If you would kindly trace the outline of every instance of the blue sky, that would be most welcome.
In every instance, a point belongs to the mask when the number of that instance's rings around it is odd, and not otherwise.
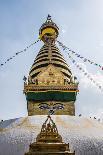
[[[88,58],[98,63],[103,65],[103,4],[103,0],[51,0],[53,1],[45,0],[9,0],[0,0],[0,63],[4,62],[4,61],[15,53],[23,49],[28,45],[38,39],[38,32],[41,25],[46,19],[48,13],[51,14],[53,21],[60,27],[60,32],[58,40],[62,41],[66,45],[72,49],[78,52],[83,56]],[[0,68],[0,119],[8,119],[18,117],[27,116],[27,106],[25,96],[23,93],[23,76],[26,75],[27,76],[34,59],[43,43],[38,43],[32,47],[26,52],[21,54],[9,62],[4,66]],[[77,98],[76,105],[76,114],[81,114],[85,116],[99,116],[103,114],[103,94],[92,82],[82,75],[82,74],[71,62],[65,52],[61,51],[64,56],[69,64],[72,71],[77,77],[79,81],[79,87],[80,91]],[[97,81],[103,86],[103,71],[96,67],[82,62],[81,60],[77,59],[79,64],[84,68],[90,73],[92,74],[93,78]]]

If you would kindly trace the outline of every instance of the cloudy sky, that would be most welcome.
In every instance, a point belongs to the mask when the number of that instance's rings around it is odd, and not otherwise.
[[[53,21],[58,25],[60,29],[59,40],[69,47],[83,56],[90,59],[99,64],[103,65],[103,0],[51,0],[53,1],[45,0],[0,0],[0,63],[2,63],[11,56],[15,53],[23,49],[27,46],[38,39],[38,31],[41,25],[46,19],[48,13],[51,14]],[[23,76],[26,75],[27,76],[34,59],[43,43],[38,43],[32,47],[26,52],[19,55],[9,62],[0,68],[0,119],[7,119],[25,116],[27,116],[27,106],[25,96],[23,93]],[[67,53],[63,51],[61,51],[68,63],[74,75],[78,77],[79,83],[79,89],[80,91],[77,97],[76,106],[76,115],[81,114],[85,116],[98,116],[103,115],[103,93],[87,78],[75,67],[69,59]],[[103,87],[103,70],[95,66],[85,63],[81,60],[72,55],[77,61],[94,79],[97,82]]]

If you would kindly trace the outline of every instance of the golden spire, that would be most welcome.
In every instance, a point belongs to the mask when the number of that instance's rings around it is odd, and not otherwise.
[[[52,20],[50,15],[49,14],[46,20],[42,25],[39,31],[40,38],[44,43],[44,44],[37,55],[31,68],[29,74],[27,82],[24,83],[24,92],[26,96],[27,101],[28,115],[47,115],[49,109],[49,112],[55,110],[55,114],[75,115],[75,108],[74,104],[78,90],[78,85],[75,81],[71,71],[60,51],[56,45],[56,37],[57,39],[59,33],[59,29],[55,23]],[[61,104],[63,108],[61,109],[58,108],[58,104]],[[41,106],[40,106],[42,103],[42,109]]]
[[[52,42],[56,41],[55,40],[58,36],[59,32],[59,28],[57,26],[52,20],[50,15],[48,15],[46,22],[42,24],[42,25],[39,31],[39,35],[41,40],[45,43],[49,41]]]

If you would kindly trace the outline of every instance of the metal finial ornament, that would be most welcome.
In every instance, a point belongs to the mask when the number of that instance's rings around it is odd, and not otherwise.
[[[39,30],[39,36],[40,40],[44,41],[43,42],[48,44],[48,43],[52,44],[51,43],[53,44],[58,36],[59,32],[59,29],[56,24],[52,21],[51,17],[52,16],[48,14],[45,24],[44,22]]]
[[[51,21],[51,16],[52,15],[48,14],[47,19],[49,21]]]

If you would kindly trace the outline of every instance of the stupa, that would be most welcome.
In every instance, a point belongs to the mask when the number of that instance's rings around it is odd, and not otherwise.
[[[59,50],[55,43],[59,33],[59,29],[55,23],[52,20],[50,15],[48,15],[46,22],[42,25],[39,31],[39,34],[40,38],[44,43],[43,47],[40,50],[36,57],[29,73],[28,81],[24,83],[24,92],[26,95],[28,111],[28,116],[35,115],[47,115],[49,110],[49,114],[64,115],[75,115],[75,106],[74,104],[78,90],[78,83],[76,82],[75,81],[71,71],[68,65]]]
[[[23,118],[17,118],[0,122],[0,155],[30,155],[47,154],[56,155],[60,154],[83,155],[103,155],[103,125],[95,119],[88,118],[75,116],[75,104],[76,98],[78,91],[78,83],[72,73],[69,66],[66,62],[60,51],[56,45],[56,40],[59,34],[59,29],[57,25],[53,22],[50,15],[48,15],[47,19],[41,27],[39,31],[39,38],[44,44],[37,55],[31,68],[27,79],[28,80],[24,79],[24,93],[26,97],[27,103],[28,116]]]

